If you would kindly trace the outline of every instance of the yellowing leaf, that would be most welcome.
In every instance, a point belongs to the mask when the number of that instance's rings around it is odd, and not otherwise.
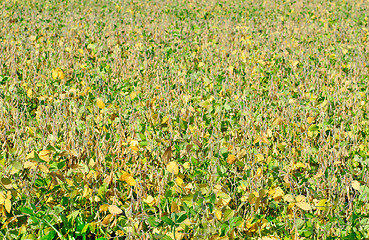
[[[35,151],[33,151],[26,156],[26,160],[35,158]]]
[[[150,195],[149,195],[144,199],[142,200],[150,206],[153,206],[155,203],[155,199]]]
[[[199,69],[200,68],[205,65],[204,64],[203,62],[199,62],[198,65]]]
[[[137,146],[131,145],[129,148],[135,152],[138,152],[139,150],[139,148]]]
[[[105,104],[102,99],[98,98],[97,98],[96,102],[97,106],[101,109],[104,109],[105,108]]]
[[[3,205],[5,201],[6,197],[5,199],[5,194],[2,192],[0,192],[0,205]]]
[[[167,164],[167,168],[168,172],[173,173],[171,174],[177,175],[179,172],[179,168],[177,162],[173,161],[172,161]]]
[[[215,215],[218,220],[221,220],[222,219],[222,215],[223,215],[221,210],[216,210]]]
[[[176,202],[174,200],[171,204],[171,212],[179,213],[180,212],[180,208]]]
[[[89,186],[85,185],[83,193],[83,197],[87,199],[89,199],[92,195],[93,191]]]
[[[359,182],[356,180],[352,181],[351,184],[352,188],[358,191],[360,191],[360,182]]]
[[[182,186],[184,182],[182,178],[180,177],[176,177],[176,181],[177,185]]]
[[[99,209],[100,212],[106,212],[108,210],[109,206],[108,204],[104,204],[100,206]]]
[[[52,72],[52,77],[54,80],[57,79],[58,75],[58,71],[55,69],[53,69]]]
[[[78,49],[78,51],[81,55],[82,54],[84,53],[83,49]]]
[[[133,91],[130,93],[130,96],[131,100],[135,99],[137,95],[137,93]]]
[[[227,159],[227,163],[230,164],[234,163],[236,159],[237,159],[235,155],[231,154],[229,155],[228,155]]]
[[[112,214],[109,214],[103,219],[102,224],[104,225],[108,225],[110,223],[111,219],[113,216]]]
[[[311,205],[309,203],[305,202],[297,202],[295,205],[301,209],[305,211],[309,211],[312,210]]]
[[[312,117],[308,117],[307,120],[308,124],[311,124],[313,122],[314,118]]]
[[[47,166],[43,164],[39,164],[38,167],[38,169],[45,173],[49,173],[50,172],[48,167]]]
[[[59,67],[58,72],[58,76],[62,81],[64,78],[64,73],[63,72]]]
[[[301,162],[298,162],[294,164],[295,169],[302,168],[306,168],[306,165],[305,164]]]
[[[284,193],[282,189],[279,187],[278,186],[275,190],[275,191],[272,197],[273,197],[273,199],[277,202],[278,202],[284,197]]]
[[[12,189],[12,184],[10,179],[8,178],[1,178],[1,184],[7,189]]]
[[[108,209],[111,214],[116,215],[122,214],[123,211],[118,207],[115,205],[110,205]]]
[[[39,155],[39,158],[47,162],[51,161],[50,160],[51,151],[49,150],[44,150],[40,151],[38,155]]]
[[[294,202],[295,202],[295,201],[294,197],[290,194],[286,194],[283,198],[283,200],[289,203]]]
[[[306,197],[301,195],[300,195],[296,197],[296,202],[306,202]]]
[[[10,213],[11,209],[11,201],[8,197],[6,200],[5,198],[5,205],[4,203],[6,211],[9,213]]]
[[[24,162],[23,166],[24,168],[28,168],[32,170],[36,169],[36,164],[35,163],[30,161],[25,161],[27,162]]]
[[[30,98],[32,98],[33,94],[33,92],[31,88],[30,87],[27,91],[27,96]]]
[[[318,210],[326,210],[328,206],[327,201],[329,200],[325,199],[321,199],[315,206]]]
[[[183,165],[183,166],[185,169],[189,169],[190,167],[190,163],[189,162],[185,162]]]
[[[123,181],[132,186],[135,186],[136,184],[136,182],[134,178],[127,172],[123,171],[121,177],[118,179],[121,181]]]

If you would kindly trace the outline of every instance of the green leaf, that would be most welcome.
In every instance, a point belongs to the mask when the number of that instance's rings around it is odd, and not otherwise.
[[[157,218],[153,216],[150,216],[147,220],[148,223],[153,227],[158,227],[160,224],[160,220]]]
[[[224,212],[223,217],[224,221],[227,221],[231,219],[232,217],[233,219],[234,214],[234,210],[230,209],[226,209]]]
[[[176,219],[176,223],[182,223],[187,217],[188,216],[184,213],[177,218],[179,219]]]
[[[32,215],[33,215],[34,211],[32,209],[25,207],[20,207],[19,210],[20,211],[27,214]]]
[[[161,220],[167,224],[171,226],[174,226],[174,224],[173,220],[169,218],[169,217],[165,215],[166,216],[161,217]]]

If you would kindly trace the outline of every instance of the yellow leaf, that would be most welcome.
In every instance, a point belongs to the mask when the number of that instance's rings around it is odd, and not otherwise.
[[[199,62],[198,65],[199,69],[200,68],[205,65],[204,64],[203,62]]]
[[[101,109],[104,109],[105,108],[105,104],[102,99],[98,98],[97,98],[96,102],[97,106]]]
[[[109,214],[103,219],[102,224],[105,225],[106,225],[110,223],[111,219],[113,216],[112,214]]]
[[[179,169],[178,164],[174,161],[172,161],[168,163],[167,168],[168,172],[173,173],[171,174],[177,175],[179,173]]]
[[[108,208],[109,212],[114,215],[117,215],[122,214],[123,211],[118,207],[115,205],[110,205]]]
[[[278,202],[284,197],[284,193],[282,189],[279,187],[278,186],[275,190],[274,194],[273,195],[273,199],[277,202]]]
[[[100,206],[99,209],[100,212],[106,212],[108,210],[109,206],[108,204],[104,204]]]
[[[138,152],[139,150],[139,148],[137,146],[131,145],[129,148],[135,152]]]
[[[121,177],[120,176],[119,180],[123,181],[132,186],[135,186],[136,184],[136,182],[134,178],[127,172],[123,171]]]
[[[150,195],[149,195],[144,199],[142,200],[150,206],[153,206],[155,203],[155,199]]]
[[[32,170],[36,169],[36,164],[35,163],[30,161],[25,161],[27,162],[24,162],[23,166],[24,168],[28,168]]]
[[[182,178],[178,177],[176,177],[176,181],[177,185],[182,186],[184,182]]]
[[[5,200],[6,198],[5,199],[5,194],[2,192],[0,192],[0,205],[4,205]]]
[[[322,199],[314,206],[319,210],[324,210],[328,208],[327,199]]]
[[[296,197],[296,202],[306,202],[306,197],[301,195],[300,195]]]
[[[53,69],[52,72],[52,77],[54,80],[57,79],[58,75],[58,73],[57,69]]]
[[[294,164],[294,166],[296,169],[301,168],[306,168],[306,165],[305,164],[301,162],[298,162]]]
[[[189,162],[185,162],[183,165],[183,166],[185,169],[189,169],[190,167],[190,163]]]
[[[290,203],[295,201],[294,197],[290,194],[286,194],[283,198],[283,200]]]
[[[26,160],[35,158],[35,151],[33,151],[26,156]]]
[[[27,96],[30,98],[32,98],[33,94],[33,92],[31,88],[30,87],[27,91]]]
[[[5,198],[5,208],[8,213],[10,213],[11,209],[11,201],[8,197],[6,200]]]
[[[355,180],[351,182],[352,188],[358,191],[360,191],[360,182],[359,182],[356,180]]]
[[[50,160],[51,151],[49,150],[44,150],[40,151],[38,155],[39,155],[39,158],[47,162],[51,161]]]
[[[174,200],[171,204],[171,212],[179,213],[180,212],[180,208]]]
[[[308,117],[307,120],[308,124],[311,124],[313,122],[314,118],[312,117]]]
[[[309,203],[305,202],[298,202],[297,201],[296,206],[305,211],[309,211],[312,210],[311,205]]]
[[[62,81],[64,79],[64,75],[63,71],[59,68],[58,69],[58,76]]]
[[[222,211],[220,210],[216,210],[215,215],[218,220],[221,220],[222,218]]]
[[[81,55],[82,54],[84,53],[83,49],[78,49],[78,51]]]
[[[38,167],[41,171],[45,173],[49,173],[50,172],[48,167],[47,166],[43,164],[39,164]]]
[[[232,73],[233,73],[234,67],[233,66],[229,66],[228,69],[229,72]]]
[[[83,195],[84,198],[89,199],[91,196],[93,192],[93,190],[86,185],[84,188]]]
[[[137,93],[133,91],[130,93],[130,96],[131,100],[135,99],[137,95]]]
[[[228,155],[227,159],[227,163],[230,164],[234,163],[236,159],[237,159],[235,155],[231,154],[229,155]]]

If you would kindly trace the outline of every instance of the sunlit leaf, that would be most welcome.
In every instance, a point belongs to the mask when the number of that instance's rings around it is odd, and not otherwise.
[[[8,197],[6,200],[5,198],[5,203],[4,203],[6,211],[9,213],[10,213],[11,209],[11,201]]]
[[[155,199],[150,195],[147,196],[147,197],[142,200],[150,206],[153,206],[155,203]]]
[[[235,155],[231,154],[229,156],[228,154],[227,161],[228,164],[233,164],[237,158],[236,157]]]
[[[352,188],[358,191],[360,191],[360,182],[356,181],[358,180],[353,180],[351,183]]]
[[[167,168],[168,172],[173,173],[171,174],[177,175],[179,173],[179,169],[178,165],[176,161],[172,161],[167,164]]]
[[[108,208],[109,212],[114,215],[118,215],[123,213],[123,212],[118,206],[114,205],[110,205]]]
[[[99,98],[97,98],[96,101],[97,106],[101,109],[104,109],[105,108],[105,104],[103,100]]]
[[[127,172],[126,171],[122,171],[122,174],[120,178],[119,179],[120,181],[124,181],[125,182],[131,186],[135,186],[136,184],[136,182],[134,178]]]
[[[296,202],[296,203],[295,205],[301,209],[305,211],[309,211],[312,210],[312,209],[310,204],[306,202]]]
[[[216,218],[219,220],[221,220],[223,215],[222,211],[220,210],[216,210],[215,213]]]

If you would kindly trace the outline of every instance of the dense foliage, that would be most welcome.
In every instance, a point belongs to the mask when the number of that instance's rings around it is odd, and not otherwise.
[[[281,0],[256,1],[252,0],[204,1],[166,0],[70,1],[2,0],[0,4],[0,187],[0,239],[138,239],[310,239],[360,239],[369,237],[368,197],[369,133],[368,99],[369,39],[369,2],[365,0],[297,1]]]

